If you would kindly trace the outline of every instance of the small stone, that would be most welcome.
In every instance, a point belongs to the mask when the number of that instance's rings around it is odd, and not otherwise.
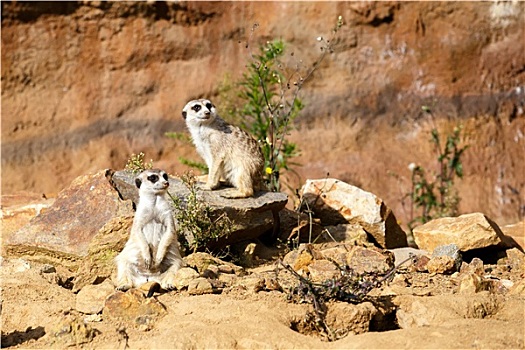
[[[207,253],[201,252],[196,252],[184,257],[183,260],[185,261],[186,265],[190,267],[194,267],[199,273],[203,273],[210,265],[215,265],[219,266],[224,265],[230,266],[230,267],[237,275],[241,275],[244,273],[244,269],[241,267],[228,262],[226,262]]]
[[[525,272],[525,254],[517,248],[507,249],[506,253],[508,261],[509,266],[510,265],[511,269],[516,271],[519,272]]]
[[[193,269],[188,267],[183,267],[176,272],[174,280],[174,285],[177,290],[180,290],[188,287],[192,280],[193,280],[200,277],[199,273]]]
[[[386,273],[394,267],[394,254],[386,250],[381,250],[377,248],[366,248],[357,246],[353,246],[346,255],[346,262],[348,266],[358,273],[375,272],[382,273]]]
[[[428,263],[430,260],[431,259],[427,256],[423,255],[418,257],[417,257],[413,265],[415,270],[419,272],[427,272],[428,270]]]
[[[79,346],[79,345],[91,342],[96,334],[96,330],[95,330],[81,319],[73,316],[68,316],[63,319],[53,326],[48,331],[46,328],[46,333],[49,334],[49,341],[51,345],[60,347]]]
[[[210,294],[214,293],[214,289],[212,285],[208,279],[201,277],[190,281],[188,288],[188,290],[189,294],[194,295]]]
[[[456,270],[459,270],[462,260],[461,254],[457,245],[455,244],[448,244],[446,245],[442,245],[435,248],[432,254],[432,257],[448,256],[452,258],[454,261]]]
[[[456,271],[456,262],[452,257],[448,256],[437,256],[439,257],[434,257],[429,260],[427,264],[427,268],[429,273],[450,274]]]
[[[476,274],[472,273],[467,273],[469,274],[466,274],[461,278],[459,286],[458,291],[461,294],[474,294],[479,292],[482,290],[482,286],[483,278],[480,276]]]
[[[217,265],[209,265],[207,269],[203,271],[202,276],[203,277],[207,278],[214,279],[218,278],[219,274],[219,269]]]
[[[479,276],[483,276],[485,272],[484,265],[482,260],[476,257],[474,258],[473,258],[469,264],[465,263],[464,262],[461,266],[460,272],[463,274],[464,273],[471,273],[475,274]]]
[[[45,264],[41,267],[40,272],[44,274],[50,273],[54,273],[56,272],[56,268],[52,265],[48,264]]]
[[[364,302],[357,304],[338,302],[327,304],[327,311],[325,320],[331,329],[336,329],[343,334],[361,334],[369,331],[371,321],[378,311],[371,302]]]
[[[76,310],[85,314],[97,314],[103,310],[106,297],[111,294],[114,290],[114,286],[107,280],[102,283],[97,285],[88,285],[82,288],[76,296],[76,303],[75,308]]]
[[[320,255],[314,248],[311,244],[301,244],[297,249],[292,251],[285,255],[283,259],[283,263],[292,267],[296,271],[301,271],[306,272],[309,264],[311,264],[314,260],[314,256],[320,257]]]
[[[105,301],[103,312],[103,315],[115,320],[121,320],[134,323],[138,326],[144,319],[143,315],[152,319],[156,319],[163,316],[167,313],[165,307],[155,298],[146,298],[144,293],[137,289],[131,289],[126,292],[116,291],[108,296]]]
[[[227,265],[218,265],[218,268],[220,273],[228,274],[232,274],[234,273],[234,269],[231,266]]]
[[[310,279],[314,282],[322,282],[329,279],[335,278],[340,272],[338,268],[331,262],[327,260],[315,260],[314,262],[308,265],[308,270],[310,274]]]

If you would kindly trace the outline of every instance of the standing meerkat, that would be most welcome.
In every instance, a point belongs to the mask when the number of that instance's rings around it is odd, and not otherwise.
[[[228,198],[241,198],[253,196],[255,190],[263,190],[263,181],[262,177],[264,165],[264,158],[257,141],[243,130],[224,121],[218,114],[215,106],[208,99],[201,99],[188,102],[183,109],[182,114],[196,147],[197,151],[204,160],[209,170],[208,180],[204,189],[213,190],[219,187],[221,176],[237,189],[222,195]]]
[[[115,259],[117,266],[117,289],[123,291],[136,287],[151,281],[159,283],[162,288],[166,290],[174,289],[174,277],[176,272],[183,264],[178,244],[175,222],[170,204],[166,196],[169,184],[167,172],[157,169],[142,171],[135,179],[135,183],[139,190],[139,199],[129,239],[122,251]]]

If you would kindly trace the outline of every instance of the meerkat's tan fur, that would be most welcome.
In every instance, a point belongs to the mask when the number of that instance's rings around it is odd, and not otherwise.
[[[215,106],[207,99],[189,101],[183,109],[182,114],[196,147],[197,151],[204,160],[209,170],[208,180],[204,189],[213,190],[219,188],[221,176],[237,189],[226,193],[223,197],[234,198],[241,198],[253,196],[254,191],[263,189],[263,182],[262,178],[264,165],[264,158],[257,141],[245,131],[224,121],[218,114]]]
[[[157,282],[165,290],[174,289],[174,277],[176,272],[183,264],[178,244],[176,228],[171,206],[167,197],[167,189],[169,185],[168,176],[164,171],[158,169],[144,170],[136,177],[135,182],[139,190],[139,199],[129,239],[121,253],[115,259],[117,266],[117,289],[123,291],[140,286],[148,282]]]

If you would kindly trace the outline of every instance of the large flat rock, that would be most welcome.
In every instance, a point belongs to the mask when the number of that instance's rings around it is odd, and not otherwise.
[[[247,198],[231,199],[222,197],[221,194],[229,190],[224,188],[212,191],[197,190],[198,199],[203,201],[220,215],[224,212],[233,223],[234,229],[229,236],[210,243],[216,246],[220,246],[248,239],[255,238],[267,232],[273,230],[275,234],[279,228],[279,211],[283,209],[287,202],[288,198],[286,194],[278,192],[268,192],[262,191],[255,193],[254,197]],[[112,177],[112,182],[115,187],[123,199],[130,199],[136,204],[138,200],[138,191],[134,181],[135,175],[128,171],[116,171]],[[178,196],[184,203],[191,192],[184,183],[179,179],[170,177],[169,182],[169,193],[173,196]]]

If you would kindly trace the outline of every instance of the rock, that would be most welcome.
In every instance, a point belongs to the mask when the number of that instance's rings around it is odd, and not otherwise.
[[[307,203],[309,208],[314,212],[315,216],[320,218],[323,225],[334,225],[350,223],[362,226],[364,230],[372,236],[378,245],[384,248],[393,248],[407,246],[407,238],[405,233],[398,224],[394,215],[381,199],[373,194],[335,179],[324,179],[320,180],[307,180],[301,191],[302,198]]]
[[[92,341],[94,337],[98,332],[79,318],[71,316],[68,316],[57,323],[48,330],[46,328],[46,333],[49,337],[49,345],[61,348],[72,346],[79,346],[82,344],[88,343]]]
[[[98,314],[103,310],[106,298],[109,295],[114,291],[114,286],[107,280],[102,283],[97,285],[87,285],[80,290],[76,296],[76,303],[75,308],[76,310],[85,314]]]
[[[310,244],[301,244],[298,248],[292,251],[285,255],[283,259],[283,264],[289,265],[296,271],[300,271],[307,272],[308,265],[309,265],[313,262],[315,258],[321,259],[322,257],[318,251]]]
[[[427,272],[428,270],[428,263],[430,260],[430,258],[425,255],[421,255],[421,256],[416,257],[416,259],[413,266],[414,269],[419,272]]]
[[[54,273],[56,272],[56,268],[52,265],[48,264],[45,264],[41,267],[40,272],[44,274],[50,273]]]
[[[116,270],[114,259],[122,250],[129,237],[129,235],[133,221],[133,213],[130,201],[127,213],[122,216],[117,216],[108,221],[93,238],[89,244],[88,255],[80,260],[73,283],[73,292],[76,292],[88,284],[93,284],[110,277]]]
[[[346,264],[358,273],[373,272],[377,272],[381,274],[386,273],[394,267],[394,257],[392,253],[388,251],[383,251],[377,248],[366,248],[355,246],[346,254]]]
[[[327,311],[325,320],[326,322],[332,330],[337,330],[341,335],[352,334],[361,334],[369,331],[371,321],[378,311],[371,302],[363,302],[358,304],[354,304],[339,302],[332,302],[327,305]]]
[[[459,285],[458,289],[458,293],[463,294],[474,294],[484,290],[484,281],[483,277],[477,274],[473,273],[466,273],[461,276]]]
[[[210,248],[217,248],[237,242],[249,239],[256,238],[269,231],[275,236],[279,228],[279,211],[283,209],[288,200],[287,194],[276,192],[257,192],[254,197],[237,199],[227,199],[220,195],[229,189],[219,189],[212,191],[206,191],[198,190],[196,195],[214,210],[217,216],[224,214],[233,222],[234,230],[226,237],[220,237],[217,241],[213,240],[209,242]],[[130,199],[137,204],[138,196],[138,190],[134,182],[134,176],[131,172],[125,171],[117,171],[112,176],[112,182],[123,199]],[[181,180],[170,177],[169,182],[170,183],[169,192],[172,196],[185,200],[191,192]]]
[[[460,217],[449,217],[436,219],[414,228],[413,232],[415,240],[419,248],[431,251],[441,245],[456,244],[461,252],[465,252],[470,250],[495,246],[502,242],[503,233],[495,223],[484,215],[480,213],[474,213],[458,216]]]
[[[448,256],[438,256],[430,258],[430,259],[426,265],[426,267],[429,273],[451,274],[456,271],[456,262],[452,257]]]
[[[520,272],[525,272],[525,254],[517,248],[513,248],[511,249],[506,250],[507,260],[508,263],[511,268],[512,269],[519,273]]]
[[[105,301],[103,312],[104,317],[108,317],[114,320],[119,320],[127,322],[131,322],[136,325],[141,325],[154,323],[155,320],[165,315],[167,312],[164,306],[159,301],[154,298],[146,298],[143,292],[137,289],[131,289],[126,292],[116,291],[108,296]]]
[[[523,220],[514,224],[508,225],[501,227],[501,231],[503,232],[504,236],[503,240],[505,245],[510,248],[518,248],[521,252],[525,251],[525,220]]]
[[[197,278],[199,278],[199,273],[192,268],[187,267],[183,267],[176,272],[175,276],[174,285],[177,290],[180,290],[188,287],[191,281]]]
[[[61,264],[72,269],[77,268],[80,260],[88,255],[88,250],[90,243],[93,238],[105,224],[113,218],[121,216],[123,212],[129,213],[130,205],[120,199],[118,194],[113,188],[108,181],[112,174],[112,170],[103,170],[91,175],[81,176],[75,179],[70,186],[60,192],[52,205],[33,219],[30,223],[9,237],[4,243],[7,255],[26,256],[39,261],[52,264]]]
[[[445,245],[439,246],[435,248],[432,254],[431,261],[435,258],[444,257],[448,257],[452,259],[454,263],[454,267],[453,271],[448,271],[449,273],[459,271],[462,262],[462,258],[461,254],[457,245],[453,244],[448,244],[450,245]],[[441,259],[442,263],[448,259]]]
[[[193,267],[201,274],[211,265],[222,266],[222,269],[226,269],[227,265],[236,275],[240,275],[244,273],[243,268],[231,263],[223,261],[207,253],[201,252],[197,252],[189,255],[183,258],[183,259],[187,266]]]
[[[210,294],[214,293],[215,291],[212,284],[208,279],[203,277],[201,277],[191,280],[188,286],[188,290],[189,294],[195,295]]]
[[[400,328],[404,329],[429,326],[439,326],[454,319],[477,318],[484,318],[493,315],[497,312],[500,305],[500,298],[485,292],[472,295],[467,295],[457,294],[422,297],[407,295],[398,296],[394,298],[393,303],[397,306],[396,319]]]
[[[390,249],[388,250],[394,254],[394,261],[396,265],[401,263],[412,257],[428,256],[429,254],[426,250],[418,249],[410,247],[404,247],[400,248]]]
[[[316,260],[309,264],[307,268],[309,273],[310,279],[314,282],[322,282],[326,280],[334,278],[340,275],[340,270],[331,262],[327,260],[321,259],[323,260]]]
[[[461,274],[466,273],[470,273],[475,274],[479,276],[483,276],[485,273],[484,265],[482,260],[476,257],[471,260],[471,262],[467,264],[468,263],[463,262],[460,270]]]

